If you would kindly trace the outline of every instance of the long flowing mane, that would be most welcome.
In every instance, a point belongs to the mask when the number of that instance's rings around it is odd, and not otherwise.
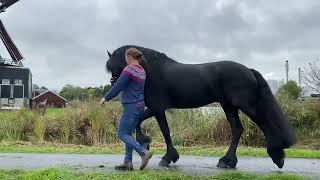
[[[136,48],[142,52],[143,52],[146,58],[151,58],[146,60],[150,61],[163,61],[178,62],[174,60],[166,55],[166,54],[153,49],[142,47],[134,45],[125,45],[127,46],[123,46],[115,50],[114,53],[118,53],[125,52],[128,48],[132,47]]]

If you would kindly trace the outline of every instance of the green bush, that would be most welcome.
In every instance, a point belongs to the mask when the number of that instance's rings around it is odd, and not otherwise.
[[[35,115],[32,111],[26,110],[20,110],[20,111],[13,113],[8,112],[4,112],[2,116],[0,116],[0,139],[15,140],[22,140],[26,141],[30,140],[31,136],[33,136],[34,125],[35,121]]]
[[[319,139],[320,137],[320,100],[318,99],[313,99],[309,98],[309,99],[303,101],[299,100],[295,100],[291,98],[288,96],[281,94],[283,95],[278,95],[277,98],[281,107],[296,131],[297,132],[298,140],[301,142],[307,142],[313,139]]]
[[[302,90],[295,81],[289,80],[291,81],[289,81],[281,87],[280,88],[278,91],[278,94],[286,95],[291,99],[297,100],[297,99],[301,96]]]

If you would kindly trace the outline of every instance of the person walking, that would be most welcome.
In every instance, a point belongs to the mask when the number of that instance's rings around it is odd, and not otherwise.
[[[143,58],[143,53],[135,48],[130,48],[126,50],[125,55],[127,65],[122,72],[120,76],[114,85],[111,89],[100,102],[102,104],[109,101],[115,97],[121,92],[121,102],[124,108],[120,121],[117,133],[118,138],[125,143],[125,157],[123,163],[115,167],[116,170],[125,170],[129,171],[133,170],[132,157],[133,149],[141,156],[142,163],[139,170],[143,170],[147,165],[152,156],[153,153],[147,150],[132,137],[132,134],[136,128],[138,124],[139,118],[143,115],[145,106],[144,99],[144,87],[146,76],[145,70],[140,64]]]

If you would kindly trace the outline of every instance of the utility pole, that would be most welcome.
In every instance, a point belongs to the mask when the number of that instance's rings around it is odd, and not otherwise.
[[[300,88],[301,86],[301,68],[299,68],[298,71],[298,82]]]
[[[289,63],[287,59],[285,64],[286,72],[286,84],[289,80]]]

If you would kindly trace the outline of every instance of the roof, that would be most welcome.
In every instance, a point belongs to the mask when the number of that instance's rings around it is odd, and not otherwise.
[[[49,92],[50,92],[63,99],[66,101],[67,100],[63,97],[59,95],[52,91],[48,90],[43,93],[31,99],[33,99],[33,100],[38,98]]]
[[[18,1],[20,0],[0,0],[1,3],[0,8],[0,12],[6,11],[4,10],[9,7]]]
[[[6,65],[4,66],[0,65],[0,68],[4,68],[11,69],[9,68],[14,69],[26,69],[30,70],[30,68],[21,66],[14,66]]]
[[[22,61],[16,62],[10,59],[5,58],[1,57],[1,54],[0,56],[0,66],[16,66],[23,67]]]

